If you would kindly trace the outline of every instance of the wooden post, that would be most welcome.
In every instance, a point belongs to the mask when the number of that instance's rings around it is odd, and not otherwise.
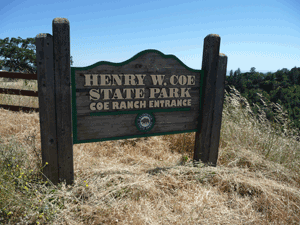
[[[202,70],[204,70],[204,86],[203,103],[202,112],[200,112],[198,123],[198,130],[195,135],[194,160],[198,161],[200,160],[205,163],[212,164],[212,158],[210,158],[211,148],[211,143],[217,140],[212,140],[213,115],[215,104],[216,88],[219,60],[220,39],[219,35],[214,34],[210,34],[205,37],[204,42],[203,54],[202,65]]]
[[[217,163],[220,134],[222,120],[222,116],[224,97],[225,82],[226,78],[227,61],[227,57],[225,54],[221,53],[219,55],[218,75],[216,83],[216,91],[215,102],[213,118],[212,130],[211,143],[209,155],[209,162],[213,164],[212,165],[216,166]]]
[[[73,155],[72,121],[71,104],[71,80],[70,57],[70,28],[69,21],[65,18],[55,18],[52,23],[53,32],[54,58],[54,69],[55,91],[55,95],[56,121],[57,127],[56,131],[57,135],[58,159],[58,170],[59,182],[66,181],[67,184],[73,184],[74,180]]]
[[[42,163],[44,167],[43,171],[44,175],[56,185],[58,182],[58,164],[56,132],[56,124],[55,101],[55,87],[54,78],[53,45],[53,39],[52,35],[48,34],[41,34],[36,35],[36,52],[37,66],[38,88],[39,107],[40,125],[41,140],[42,158]],[[48,165],[44,166],[47,161]],[[46,180],[45,176],[43,180]]]

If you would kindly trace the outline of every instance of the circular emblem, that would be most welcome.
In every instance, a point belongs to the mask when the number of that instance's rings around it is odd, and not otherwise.
[[[143,132],[145,132],[150,131],[153,127],[155,122],[155,118],[154,117],[151,113],[142,113],[138,114],[135,121],[137,129]]]

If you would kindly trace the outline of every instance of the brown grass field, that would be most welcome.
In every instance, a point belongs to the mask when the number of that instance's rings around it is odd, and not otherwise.
[[[132,224],[136,225],[147,224],[204,224],[300,224],[300,146],[293,136],[285,136],[278,132],[267,122],[261,123],[248,115],[247,110],[240,106],[239,100],[226,94],[223,112],[218,162],[217,167],[211,167],[201,164],[192,164],[195,133],[190,133],[84,144],[73,145],[75,182],[73,186],[62,184],[55,186],[49,182],[42,182],[41,163],[41,152],[39,114],[7,111],[0,107],[0,224]],[[38,99],[34,97],[0,95],[0,104],[8,104],[38,107]],[[36,82],[25,85],[21,80],[17,82],[0,82],[2,86],[20,89],[37,90]]]

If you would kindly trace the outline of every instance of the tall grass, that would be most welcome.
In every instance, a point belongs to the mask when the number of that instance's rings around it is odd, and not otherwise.
[[[268,121],[259,122],[249,114],[249,110],[241,106],[239,97],[226,94],[223,113],[218,162],[217,167],[208,167],[201,163],[192,163],[195,137],[195,133],[191,133],[83,144],[73,145],[75,181],[71,186],[64,183],[57,185],[42,181],[42,172],[41,153],[39,119],[39,113],[11,112],[0,108],[0,119],[1,123],[0,136],[0,223],[7,224],[300,224],[300,181],[299,177],[300,159],[300,145],[293,137],[281,135]]]

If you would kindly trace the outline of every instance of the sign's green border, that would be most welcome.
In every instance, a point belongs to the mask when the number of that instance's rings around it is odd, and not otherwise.
[[[200,79],[200,100],[199,109],[200,113],[199,118],[202,117],[201,113],[202,109],[203,95],[204,86],[203,88],[204,74],[204,70],[196,70],[191,68],[187,66],[179,59],[173,55],[166,55],[159,51],[154,49],[149,49],[140,52],[131,58],[123,62],[119,63],[114,63],[106,61],[101,61],[86,67],[71,67],[71,83],[72,91],[71,95],[72,97],[71,101],[72,105],[72,115],[73,137],[73,144],[89,143],[94,142],[99,142],[111,140],[116,140],[154,136],[166,135],[182,133],[197,132],[200,128],[202,124],[198,124],[198,128],[193,130],[179,131],[167,132],[163,133],[147,134],[146,133],[140,135],[136,135],[117,137],[97,139],[81,140],[82,141],[77,140],[77,121],[76,100],[76,90],[75,75],[75,71],[80,71],[92,69],[98,66],[103,65],[121,66],[125,65],[143,55],[150,52],[156,53],[160,55],[164,58],[172,58],[176,60],[183,66],[188,70],[194,72],[199,72],[201,76]],[[112,115],[127,114],[131,114],[160,112],[185,111],[189,111],[191,108],[175,108],[173,109],[166,109],[146,110],[126,111],[114,112],[94,113],[90,113],[91,116]]]

